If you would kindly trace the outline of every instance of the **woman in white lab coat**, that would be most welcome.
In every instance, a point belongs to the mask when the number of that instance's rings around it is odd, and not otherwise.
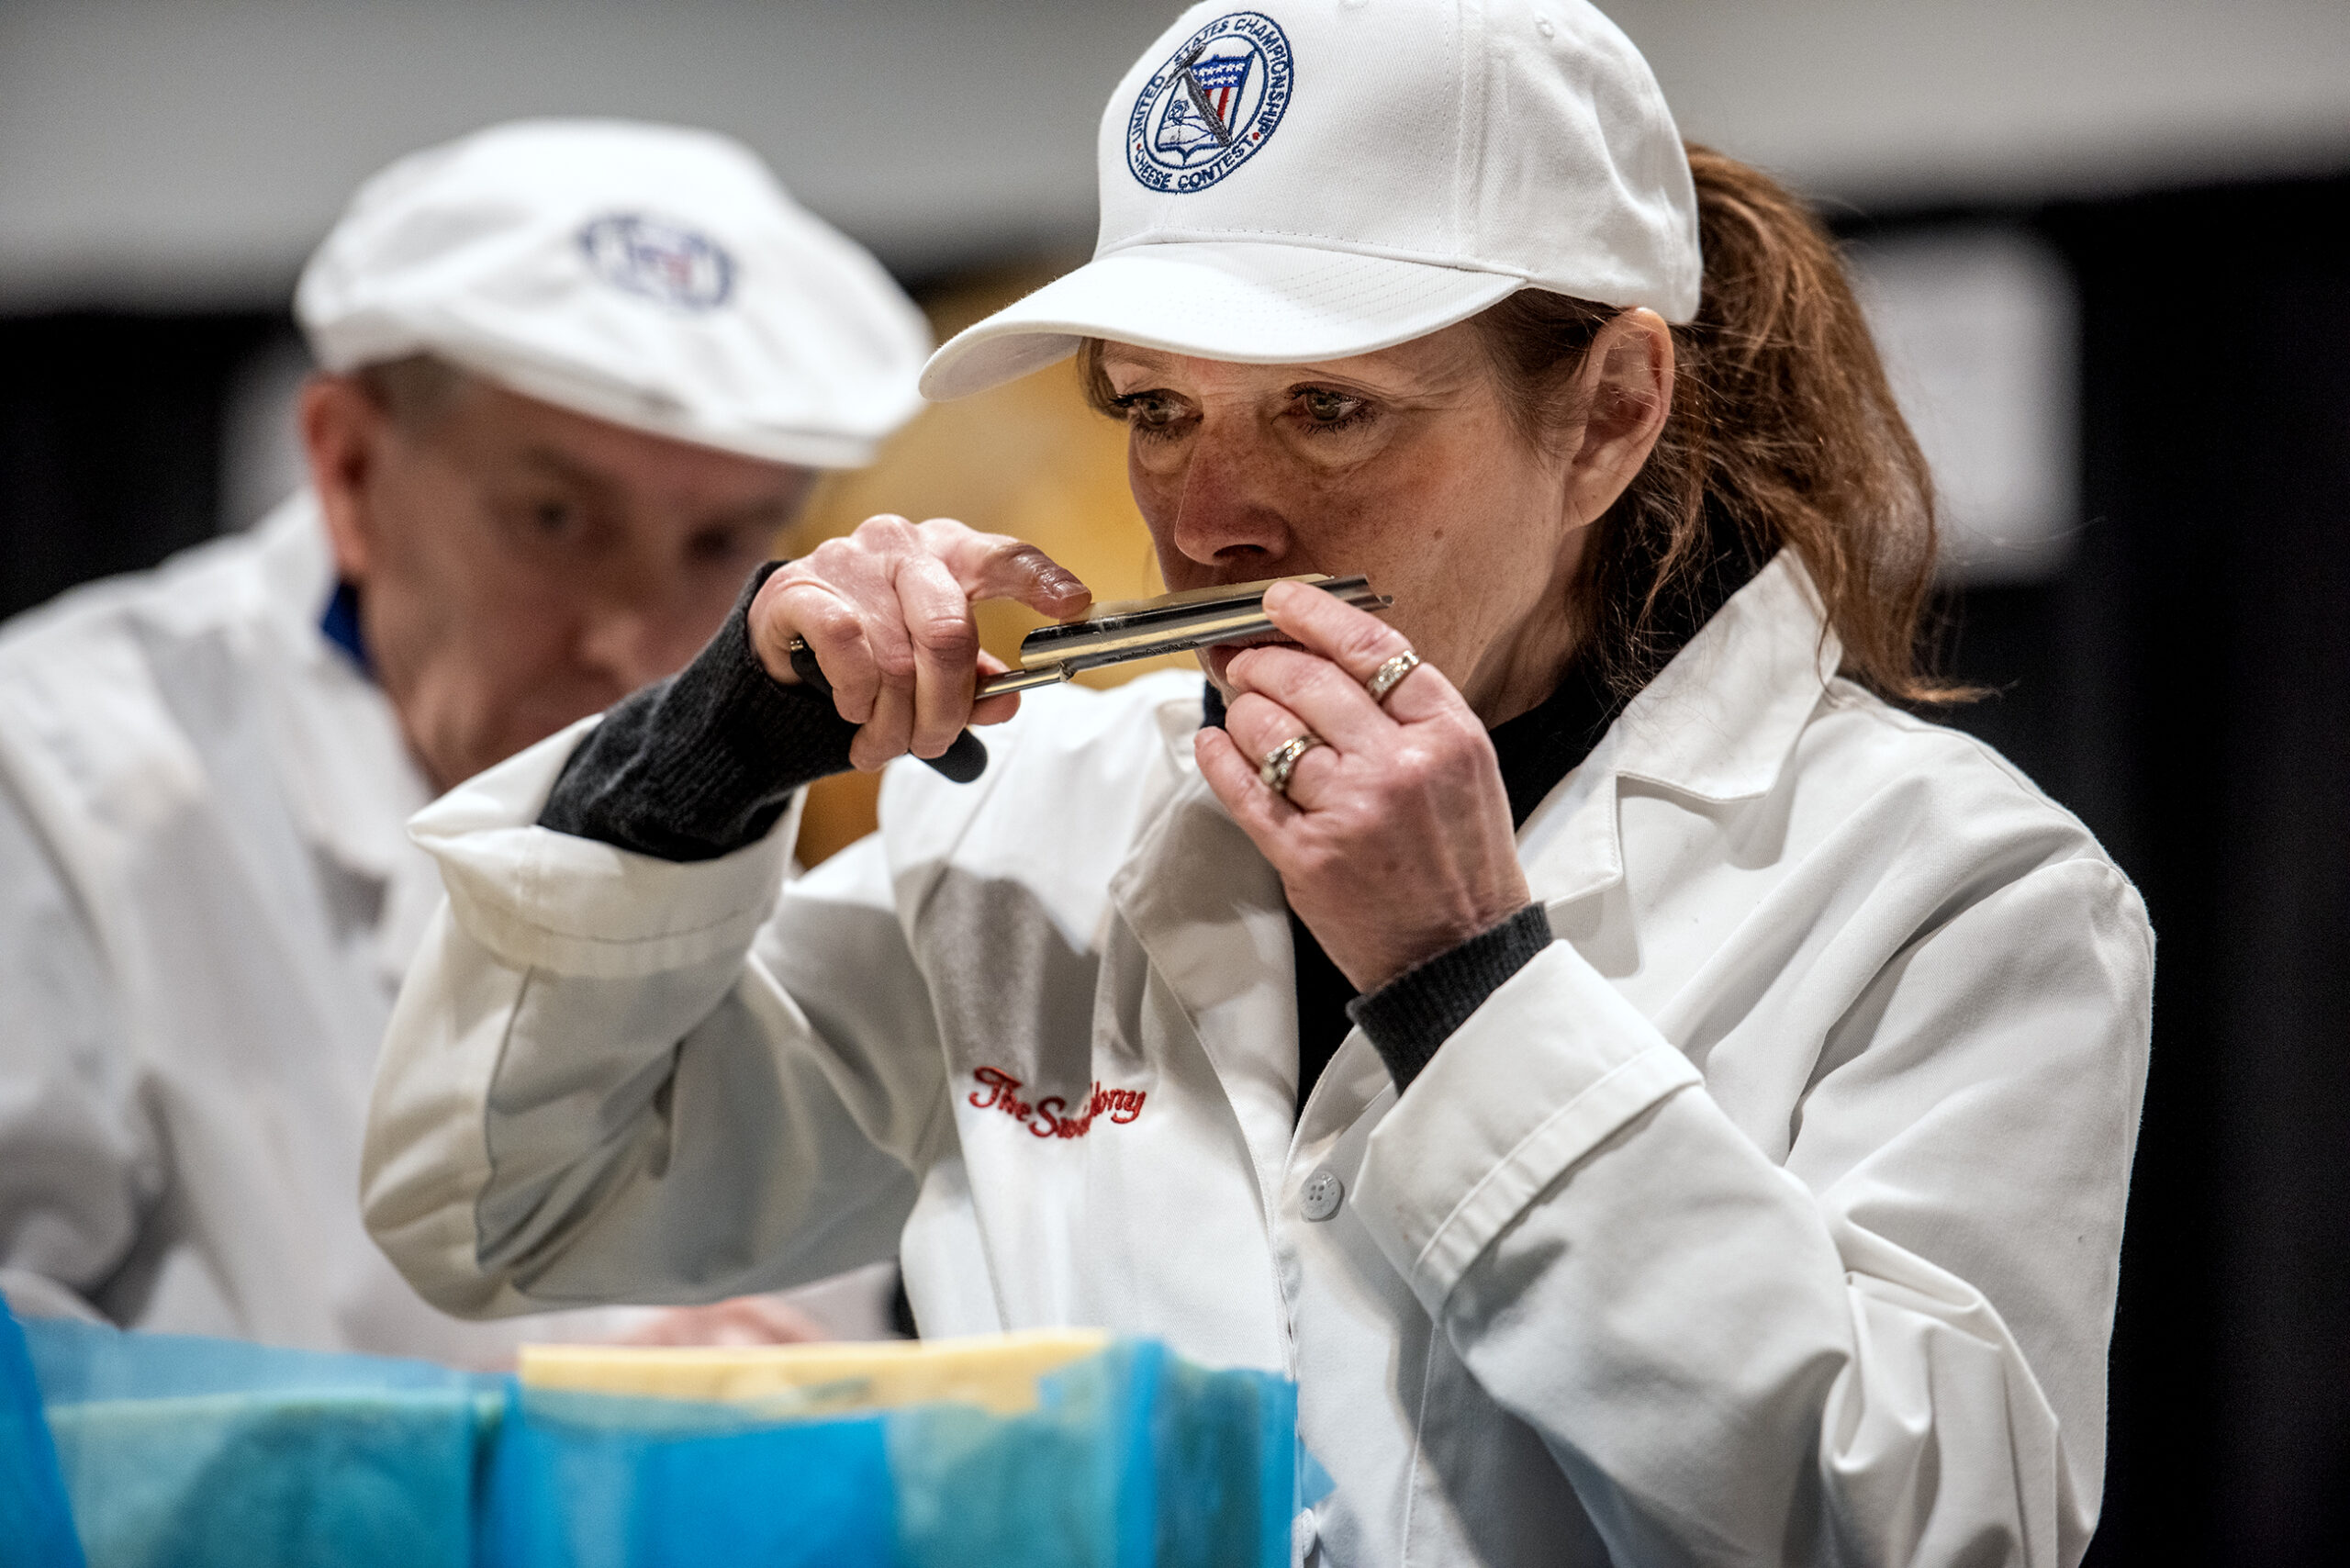
[[[1938,695],[1913,659],[1932,544],[1929,487],[1829,243],[1798,206],[1752,170],[1682,145],[1638,53],[1589,7],[1265,5],[1187,15],[1131,73],[1103,118],[1103,240],[1095,262],[947,345],[924,386],[953,397],[1078,351],[1090,394],[1130,424],[1132,482],[1174,588],[1316,571],[1364,572],[1396,602],[1379,618],[1299,586],[1265,599],[1289,645],[1208,652],[1207,675],[971,703],[976,598],[1081,612],[1083,588],[1018,542],[886,517],[767,576],[690,671],[463,786],[417,820],[452,895],[397,1011],[373,1111],[364,1203],[376,1238],[430,1298],[476,1315],[629,1296],[702,1301],[899,1254],[925,1333],[1094,1323],[1299,1379],[1303,1439],[1337,1484],[1299,1523],[1301,1551],[1332,1562],[2078,1562],[2100,1495],[2105,1352],[2148,1027],[2152,940],[2138,897],[2083,828],[1988,749],[1893,705]],[[966,722],[999,724],[977,784],[892,767],[876,836],[786,886],[797,784],[829,770],[941,752]],[[812,646],[834,697],[792,675],[791,638]]]

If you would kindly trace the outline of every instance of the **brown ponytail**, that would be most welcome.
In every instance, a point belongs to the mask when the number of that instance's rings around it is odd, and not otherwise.
[[[1830,236],[1796,196],[1759,171],[1695,144],[1687,150],[1696,190],[1705,268],[1698,319],[1673,330],[1677,364],[1673,409],[1653,454],[1627,493],[1598,524],[1576,589],[1583,642],[1610,685],[1626,696],[1644,684],[1728,591],[1780,547],[1792,549],[1810,573],[1842,645],[1843,672],[1891,700],[1934,701],[1968,695],[1921,669],[1921,622],[1930,591],[1936,537],[1930,474],[1898,409]],[[1528,289],[1474,318],[1529,438],[1539,439],[1561,413],[1557,399],[1614,308]]]

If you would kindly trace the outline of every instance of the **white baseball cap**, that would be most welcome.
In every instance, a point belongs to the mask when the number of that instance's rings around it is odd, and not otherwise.
[[[305,268],[295,311],[322,367],[338,372],[427,351],[517,392],[598,418],[674,439],[784,463],[820,467],[860,466],[919,406],[915,377],[932,340],[920,314],[869,253],[795,204],[756,156],[736,141],[707,131],[616,120],[544,119],[502,124],[402,159],[365,183]]]
[[[1702,272],[1694,191],[1681,136],[1645,60],[1617,28],[1584,0],[1259,0],[1192,6],[1130,69],[1105,110],[1099,139],[1101,230],[1093,261],[957,335],[929,361],[921,386],[935,400],[974,393],[1066,357],[1088,336],[1237,363],[1292,363],[1363,353],[1437,331],[1529,286],[1688,321],[1697,313]]]

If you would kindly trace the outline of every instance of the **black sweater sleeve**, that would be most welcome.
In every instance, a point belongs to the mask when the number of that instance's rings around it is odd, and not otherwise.
[[[819,778],[846,770],[855,727],[839,717],[830,697],[804,686],[778,684],[766,673],[749,642],[746,611],[760,586],[781,563],[776,561],[755,573],[722,628],[684,672],[636,692],[614,706],[567,762],[539,820],[540,825],[670,861],[713,859],[756,842],[771,829],[795,790]]]
[[[1490,996],[1549,946],[1554,937],[1543,905],[1532,902],[1512,917],[1468,939],[1347,1004],[1346,1011],[1382,1057],[1400,1093],[1436,1055],[1439,1047]]]

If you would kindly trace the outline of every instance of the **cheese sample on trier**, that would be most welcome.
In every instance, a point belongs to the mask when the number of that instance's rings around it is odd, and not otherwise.
[[[1001,1417],[1035,1410],[1039,1378],[1102,1351],[1112,1342],[1105,1330],[1064,1329],[924,1341],[855,1342],[752,1347],[646,1348],[528,1344],[520,1350],[520,1381],[531,1389],[780,1406],[792,1414],[834,1416],[932,1402],[971,1404]]]

